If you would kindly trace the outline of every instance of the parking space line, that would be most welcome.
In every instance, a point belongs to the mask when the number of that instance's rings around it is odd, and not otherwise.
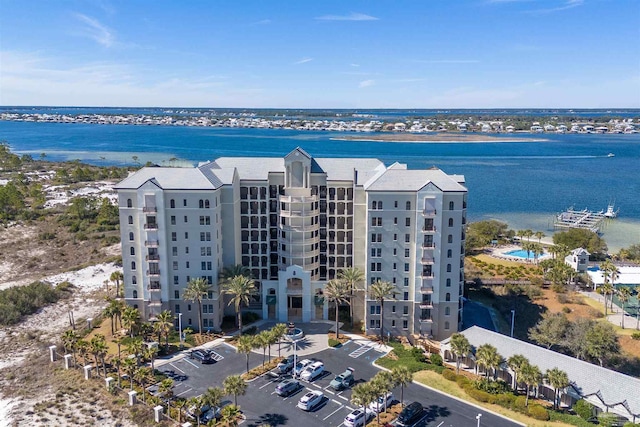
[[[367,352],[373,348],[374,343],[368,343],[370,344],[363,345],[349,354],[349,356],[353,358],[357,358],[363,354]]]
[[[262,386],[258,388],[261,389],[262,389],[269,385],[274,383],[274,381],[270,381],[268,382]]]
[[[355,409],[345,405],[345,409],[346,408],[350,411],[354,411]]]
[[[314,383],[309,384],[312,385],[317,388],[322,389],[322,387]]]
[[[181,395],[189,392],[193,389],[191,388],[188,389],[178,394],[176,394],[177,397],[181,396]]]
[[[185,372],[176,366],[172,363],[169,363],[170,365],[182,373],[185,374]]]
[[[341,408],[343,404],[340,402],[333,399],[331,399],[331,401],[341,406]]]
[[[201,368],[192,362],[185,358],[185,359],[182,360],[188,363],[194,367],[198,369]]]
[[[444,423],[444,421],[443,421],[439,424],[437,424],[439,425],[435,427],[441,427]]]
[[[324,418],[323,417],[323,421],[325,421],[343,408],[342,407],[341,405],[340,407],[328,415]]]
[[[224,357],[216,352],[212,350],[208,350],[214,360],[217,362],[223,359],[224,359]]]
[[[336,396],[339,398],[341,398],[347,401],[348,403],[349,399],[347,397],[340,395]]]

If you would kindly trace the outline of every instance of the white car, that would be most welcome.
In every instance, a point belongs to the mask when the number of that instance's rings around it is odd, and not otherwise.
[[[306,367],[313,363],[313,360],[309,359],[304,359],[302,360],[297,362],[296,367],[295,365],[293,375],[296,376],[300,376]]]
[[[310,382],[320,376],[324,371],[324,366],[323,362],[314,362],[303,370],[300,376],[302,380]]]
[[[361,408],[354,410],[345,417],[343,424],[346,427],[362,427],[366,426],[367,421],[373,416],[372,412],[367,408],[365,413]]]
[[[390,406],[394,398],[393,393],[389,392],[384,395],[379,396],[377,400],[369,404],[369,408],[373,413],[377,413],[386,411],[387,407]]]
[[[303,396],[298,402],[297,407],[305,411],[311,411],[316,407],[323,401],[324,397],[323,393],[320,391],[310,391]]]

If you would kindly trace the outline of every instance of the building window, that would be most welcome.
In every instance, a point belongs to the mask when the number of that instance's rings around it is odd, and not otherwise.
[[[180,306],[181,305],[177,304],[175,306],[175,313],[180,313]]]
[[[210,201],[207,199],[205,199],[205,209],[211,208],[210,207]]]
[[[411,238],[410,234],[405,234],[405,242],[408,243],[410,242],[410,236]]]
[[[448,236],[448,243],[453,243],[453,237],[450,233]]]
[[[447,268],[446,266],[447,272],[451,272],[451,264],[447,264]]]
[[[370,329],[379,329],[380,327],[380,319],[370,319]]]
[[[408,322],[407,320],[403,320],[403,329],[406,329],[404,330],[408,329]]]
[[[172,269],[174,270],[178,270],[179,266],[178,265],[178,261],[173,261],[172,264]]]
[[[371,251],[371,257],[379,257],[383,256],[381,254],[382,248],[372,248]]]
[[[409,299],[409,292],[404,292],[403,295],[403,299],[404,301],[408,301]]]
[[[405,286],[409,286],[409,278],[407,277],[406,276],[403,280],[404,287]]]
[[[450,293],[446,293],[445,300],[446,302],[450,302],[451,300],[451,295]]]
[[[170,208],[175,208],[175,201],[176,200],[172,199],[170,201]]]
[[[397,270],[397,263],[393,263],[393,269],[394,271]]]
[[[174,299],[179,299],[179,290],[175,290],[174,293]]]
[[[172,215],[170,218],[170,224],[172,225],[176,225],[176,217]]]
[[[371,226],[382,226],[382,218],[380,217],[372,217]]]
[[[187,207],[187,199],[183,199],[183,207]]]
[[[394,208],[398,208],[398,201],[396,201],[398,200],[394,201]]]
[[[133,290],[132,295],[133,298],[136,299],[138,298],[138,295],[137,290]]]
[[[448,226],[450,227],[454,227],[453,226],[454,223],[453,218],[449,218],[448,222]]]
[[[137,283],[137,278],[136,276],[132,276],[132,284],[136,285]]]
[[[185,240],[188,240],[188,232],[185,232],[184,235]]]
[[[172,246],[172,256],[178,256],[178,247],[174,246],[173,248]]]
[[[392,313],[396,313],[396,306],[394,305],[392,305]]]
[[[128,224],[131,224],[129,225],[133,224],[133,218],[132,216],[128,216]]]
[[[210,216],[200,216],[199,219],[200,225],[210,225]]]
[[[450,307],[445,307],[445,315],[448,316],[450,315]]]
[[[445,321],[444,324],[444,328],[445,330],[449,330],[450,329],[450,325],[449,321]]]
[[[406,210],[411,210],[411,203],[412,202],[408,201],[406,203]]]
[[[405,272],[409,272],[409,265],[410,267],[409,263],[405,263],[404,266],[404,270]]]
[[[396,324],[395,320],[392,320],[391,326],[394,327],[396,326]]]
[[[188,261],[186,261],[186,267],[187,269],[190,268],[190,262]]]
[[[450,201],[449,204],[449,210],[454,210],[454,201]]]
[[[186,214],[184,217],[184,223],[188,223],[188,217]]]
[[[447,258],[452,258],[452,251],[453,250],[449,249],[447,251]]]
[[[406,258],[410,257],[410,249],[408,248],[407,247],[404,251],[404,257]]]
[[[397,234],[394,234],[393,236],[393,240],[396,241],[397,241]]]
[[[381,306],[379,305],[371,305],[370,308],[370,314],[373,315],[377,315],[381,314]]]
[[[173,276],[173,283],[174,285],[178,285],[179,283],[179,276]]]
[[[134,256],[135,254],[135,249],[136,248],[132,247],[130,249],[130,255]]]
[[[409,310],[408,309],[409,307],[405,305],[404,307],[403,305],[403,315],[408,315]]]
[[[177,242],[177,234],[176,232],[172,232],[171,235],[171,240],[175,242],[176,240]]]
[[[131,270],[136,270],[136,265],[135,261],[131,261]]]
[[[398,224],[398,220],[397,217],[394,217],[394,225],[397,225]]]
[[[411,225],[411,221],[410,217],[406,217],[405,220],[405,226],[409,227]]]
[[[132,201],[131,199],[127,199],[127,207],[130,208],[132,207]]]
[[[448,278],[446,280],[446,287],[450,287],[451,285],[451,280],[452,279]]]
[[[133,232],[129,232],[129,240],[132,241],[134,240],[134,234]]]

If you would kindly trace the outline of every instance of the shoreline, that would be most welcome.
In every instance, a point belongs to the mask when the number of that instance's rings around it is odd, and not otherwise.
[[[412,134],[403,135],[399,140],[396,134],[386,134],[363,137],[339,137],[329,138],[330,140],[356,142],[381,142],[404,143],[431,143],[438,144],[461,143],[507,143],[530,142],[548,142],[548,139],[540,138],[513,138],[485,136],[479,134],[459,133],[452,132],[444,134],[440,133],[436,135]]]

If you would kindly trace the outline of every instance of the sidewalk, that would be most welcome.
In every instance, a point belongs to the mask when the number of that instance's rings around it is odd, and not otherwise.
[[[635,329],[637,325],[638,321],[636,316],[632,316],[628,314],[623,312],[622,308],[614,303],[613,306],[613,310],[607,310],[608,313],[612,313],[607,315],[607,320],[614,325],[622,327],[622,318],[624,313],[624,324],[625,328],[630,328]],[[604,306],[605,300],[604,296],[596,292],[590,291],[580,291],[580,293],[586,296],[603,304]],[[611,308],[611,301],[607,301],[607,306]]]

